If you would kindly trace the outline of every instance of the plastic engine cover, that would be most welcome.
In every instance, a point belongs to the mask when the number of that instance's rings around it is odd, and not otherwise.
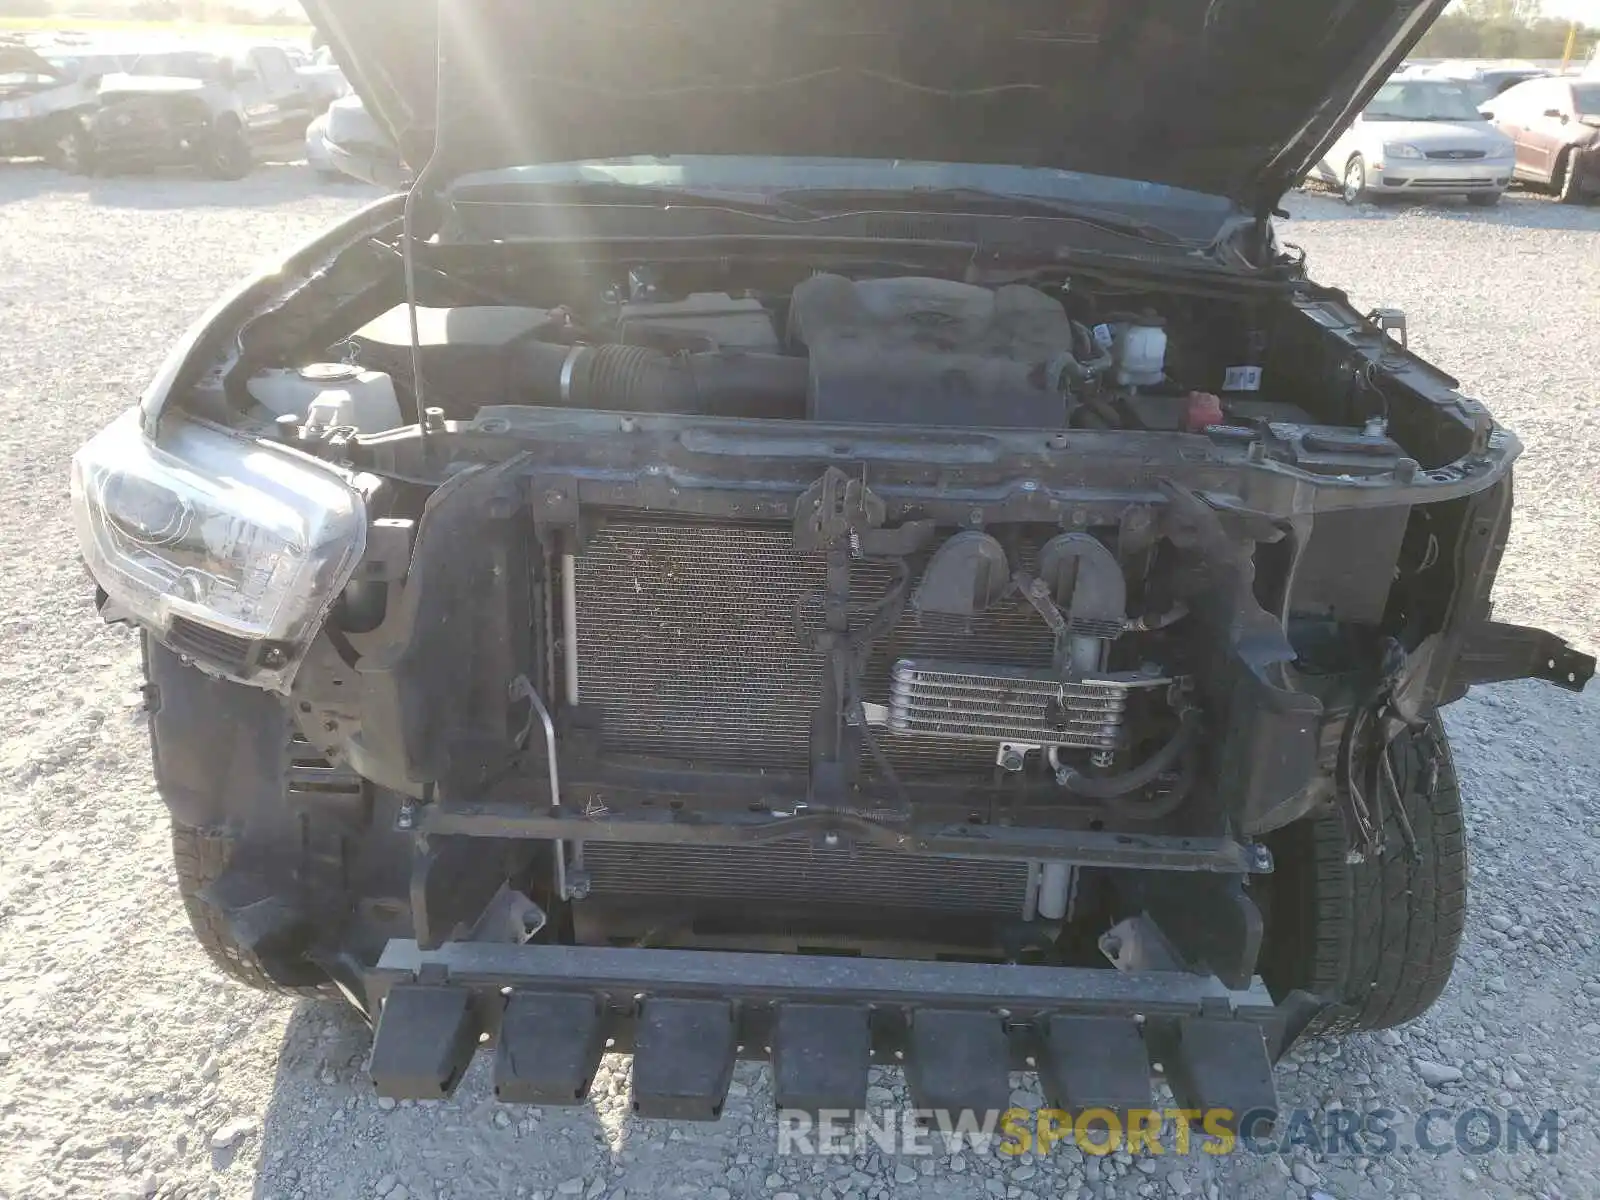
[[[1065,417],[1064,399],[1051,384],[1050,361],[1071,349],[1069,318],[1059,304],[1034,288],[1008,285],[994,290],[942,279],[911,277],[859,281],[827,274],[811,277],[793,290],[790,314],[790,337],[807,348],[810,364],[808,415],[816,421],[1005,428],[1059,428]]]

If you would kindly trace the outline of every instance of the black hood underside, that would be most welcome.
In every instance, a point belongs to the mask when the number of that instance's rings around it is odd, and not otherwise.
[[[517,165],[649,155],[809,156],[1009,164],[1148,181],[1228,197],[1260,210],[1269,209],[1424,32],[1446,0],[725,0],[451,0],[307,0],[306,4],[373,113],[391,130],[414,168],[440,146],[440,176]]]

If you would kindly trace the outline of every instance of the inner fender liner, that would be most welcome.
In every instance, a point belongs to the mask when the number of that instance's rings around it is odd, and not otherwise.
[[[175,821],[199,829],[287,821],[284,794],[289,736],[288,721],[281,698],[270,692],[205,675],[146,633],[143,642],[154,772],[160,794]]]

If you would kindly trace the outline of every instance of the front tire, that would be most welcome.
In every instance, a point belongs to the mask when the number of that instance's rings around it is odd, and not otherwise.
[[[1430,795],[1414,792],[1405,805],[1423,860],[1410,863],[1390,800],[1382,858],[1353,865],[1346,862],[1347,842],[1343,819],[1335,812],[1297,822],[1267,837],[1276,865],[1265,894],[1266,927],[1260,971],[1275,998],[1299,988],[1332,1003],[1317,1027],[1324,1032],[1382,1029],[1402,1024],[1422,1014],[1437,1000],[1450,978],[1461,938],[1466,910],[1467,862],[1458,780],[1444,731],[1435,716],[1433,729],[1440,751],[1436,783]]]
[[[298,851],[297,843],[318,829],[297,815],[291,803],[292,769],[315,755],[315,750],[297,739],[291,717],[279,696],[209,676],[146,634],[141,637],[149,732],[156,789],[171,816],[171,840],[179,894],[194,934],[209,959],[229,978],[258,990],[302,996],[333,994],[328,973],[298,953],[285,953],[266,964],[235,937],[210,891],[230,866],[247,833],[256,851],[268,846]],[[279,888],[276,898],[293,905],[300,887],[317,883],[321,892],[336,890],[339,880],[327,878],[327,869],[301,858],[294,884]],[[314,914],[324,920],[337,919],[343,904],[335,903]]]
[[[49,132],[44,149],[44,157],[47,165],[72,175],[88,175],[93,173],[95,159],[93,139],[84,123],[78,117],[66,117]]]
[[[210,134],[200,154],[200,166],[209,177],[222,180],[236,180],[248,177],[254,166],[253,154],[243,128],[236,122],[230,119],[218,125]]]
[[[281,983],[271,978],[254,954],[236,942],[213,906],[203,899],[204,890],[221,877],[232,855],[235,839],[224,832],[199,828],[172,821],[172,844],[180,895],[194,935],[213,965],[228,977],[255,990],[285,995],[328,999],[337,997],[337,989],[318,972],[308,967],[304,983]]]
[[[1372,196],[1368,189],[1366,166],[1363,156],[1356,154],[1347,162],[1341,189],[1341,196],[1346,205],[1355,206],[1370,201]]]
[[[1551,182],[1552,189],[1561,204],[1575,205],[1581,203],[1584,199],[1577,186],[1576,179],[1578,173],[1573,168],[1574,151],[1568,150],[1562,153],[1557,163]]]

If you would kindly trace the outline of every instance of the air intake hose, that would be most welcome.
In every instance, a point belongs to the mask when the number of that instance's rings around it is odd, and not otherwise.
[[[532,341],[517,347],[512,388],[535,404],[652,413],[672,413],[800,419],[805,416],[810,364],[805,358],[766,354],[708,352],[669,355],[648,347],[621,345],[572,346]]]

